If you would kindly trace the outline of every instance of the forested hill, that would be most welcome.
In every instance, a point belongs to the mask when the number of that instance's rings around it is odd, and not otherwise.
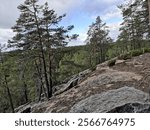
[[[0,55],[0,85],[0,111],[3,112],[7,112],[11,111],[11,104],[13,104],[13,108],[14,108],[27,102],[36,101],[40,100],[40,91],[44,92],[44,90],[40,90],[41,85],[40,81],[41,83],[42,76],[41,79],[38,79],[38,73],[37,66],[38,65],[33,62],[34,58],[29,54],[25,55],[24,54],[22,50],[14,50],[16,51],[5,52],[1,52]],[[83,50],[84,46],[80,46],[76,47],[68,47],[61,49],[54,49],[55,53],[56,53],[53,62],[52,66],[53,72],[52,71],[53,76],[52,81],[53,79],[53,85],[59,84],[66,78],[67,78],[72,75],[77,73],[82,70],[87,68],[86,64],[81,62],[86,55],[87,53],[84,49]],[[48,58],[48,55],[45,57]],[[67,65],[65,63],[66,61]],[[2,51],[2,46],[1,49]]]

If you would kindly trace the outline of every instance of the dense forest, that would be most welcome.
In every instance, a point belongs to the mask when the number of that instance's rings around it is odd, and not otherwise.
[[[78,34],[71,35],[70,31],[75,27],[73,25],[69,25],[66,27],[60,25],[61,20],[65,18],[65,14],[58,16],[54,10],[49,9],[48,3],[41,5],[38,4],[38,0],[24,0],[26,1],[22,4],[17,7],[20,11],[20,15],[12,29],[16,34],[13,38],[9,40],[6,47],[2,42],[0,45],[0,112],[15,112],[15,108],[23,104],[31,102],[37,102],[41,101],[44,96],[48,101],[53,95],[53,87],[62,83],[66,81],[69,77],[89,68],[94,70],[95,66],[105,61],[118,56],[123,59],[131,58],[132,56],[136,56],[150,51],[150,0],[135,0],[132,2],[127,2],[123,4],[118,6],[122,13],[123,18],[123,22],[121,23],[120,34],[115,42],[109,35],[109,31],[106,23],[102,21],[99,15],[94,22],[89,25],[89,29],[87,33],[86,45],[82,46],[78,46],[68,47],[67,45],[71,40],[75,40],[78,38]],[[5,48],[13,50],[14,51],[5,51]]]

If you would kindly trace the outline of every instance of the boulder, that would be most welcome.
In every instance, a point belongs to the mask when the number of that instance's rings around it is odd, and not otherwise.
[[[73,106],[70,111],[72,113],[99,113],[116,112],[125,112],[123,113],[130,112],[149,112],[150,106],[148,99],[148,94],[145,93],[132,87],[124,87],[114,90],[110,90],[106,92],[104,92],[100,94],[96,94],[80,101]]]

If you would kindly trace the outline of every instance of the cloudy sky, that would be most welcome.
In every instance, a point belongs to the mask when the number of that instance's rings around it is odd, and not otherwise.
[[[121,13],[117,7],[117,5],[119,5],[124,1],[122,0],[39,0],[41,4],[42,3],[46,1],[48,1],[50,8],[55,10],[59,15],[66,13],[67,15],[63,20],[61,24],[65,25],[63,26],[73,25],[75,26],[74,30],[71,32],[74,33],[80,34],[78,40],[71,43],[68,45],[74,45],[85,44],[84,42],[86,38],[86,34],[89,26],[93,22],[95,22],[95,17],[100,16],[103,21],[109,26],[110,34],[110,35],[113,39],[117,39],[116,38],[119,33],[118,29],[122,20],[122,18]],[[7,43],[8,39],[12,39],[11,38],[14,34],[11,29],[11,28],[15,23],[16,20],[19,16],[19,12],[17,8],[17,6],[24,2],[24,0],[0,0],[0,43]]]

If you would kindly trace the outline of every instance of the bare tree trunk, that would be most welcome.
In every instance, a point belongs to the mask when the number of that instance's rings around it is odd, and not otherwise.
[[[148,4],[149,14],[149,28],[150,26],[150,0],[148,0]],[[150,100],[150,85],[149,87],[149,102]]]
[[[47,97],[44,87],[44,85],[42,75],[42,71],[40,67],[41,67],[41,61],[40,62],[40,66],[38,66],[38,64],[35,60],[35,66],[37,70],[39,81],[40,79],[40,86],[38,96],[39,94],[38,101],[42,100],[41,99],[41,94],[44,92],[45,97]],[[41,60],[40,58],[38,59]]]
[[[25,81],[25,78],[23,73],[23,89],[25,101],[26,104],[28,102],[28,98],[27,85]]]
[[[149,25],[150,23],[150,0],[148,0],[148,4],[149,10]]]
[[[10,106],[13,114],[15,112],[14,109],[14,107],[11,94],[10,91],[8,84],[6,74],[5,77],[5,84],[8,96],[10,104]]]
[[[51,45],[48,46],[48,52],[49,50],[48,54],[49,60],[49,85],[50,89],[49,87],[50,92],[50,96],[54,95],[53,94],[53,86],[52,73],[52,60],[51,56],[53,56]],[[46,32],[48,36],[50,36],[49,31],[49,27],[47,23],[46,28]],[[48,43],[51,44],[51,41],[49,37],[48,38]]]
[[[53,93],[52,90],[53,85],[52,78],[52,66],[51,55],[49,51],[49,78],[50,92],[51,97]],[[50,49],[50,51],[51,51],[51,50]]]
[[[28,95],[27,86],[25,78],[25,68],[24,63],[26,62],[21,63],[23,62],[20,62],[19,67],[19,74],[20,72],[19,78],[22,83],[21,87],[22,85],[21,89],[23,90],[23,98],[24,98],[23,102],[25,105],[28,101]],[[25,58],[24,56],[23,58]]]
[[[50,88],[47,74],[46,62],[43,48],[42,49],[42,44],[41,46],[41,50],[42,58],[43,66],[44,74],[45,82],[47,90],[47,98],[50,99],[48,98],[52,97],[50,90]]]
[[[45,56],[43,46],[42,37],[39,25],[38,19],[36,14],[37,12],[36,8],[33,2],[34,14],[34,15],[36,22],[37,31],[39,40],[39,44],[40,48],[38,49],[40,49],[41,57],[43,65],[44,76],[46,88],[47,88],[47,98],[50,99],[48,98],[52,97],[50,90],[50,88],[48,78],[47,68]]]

